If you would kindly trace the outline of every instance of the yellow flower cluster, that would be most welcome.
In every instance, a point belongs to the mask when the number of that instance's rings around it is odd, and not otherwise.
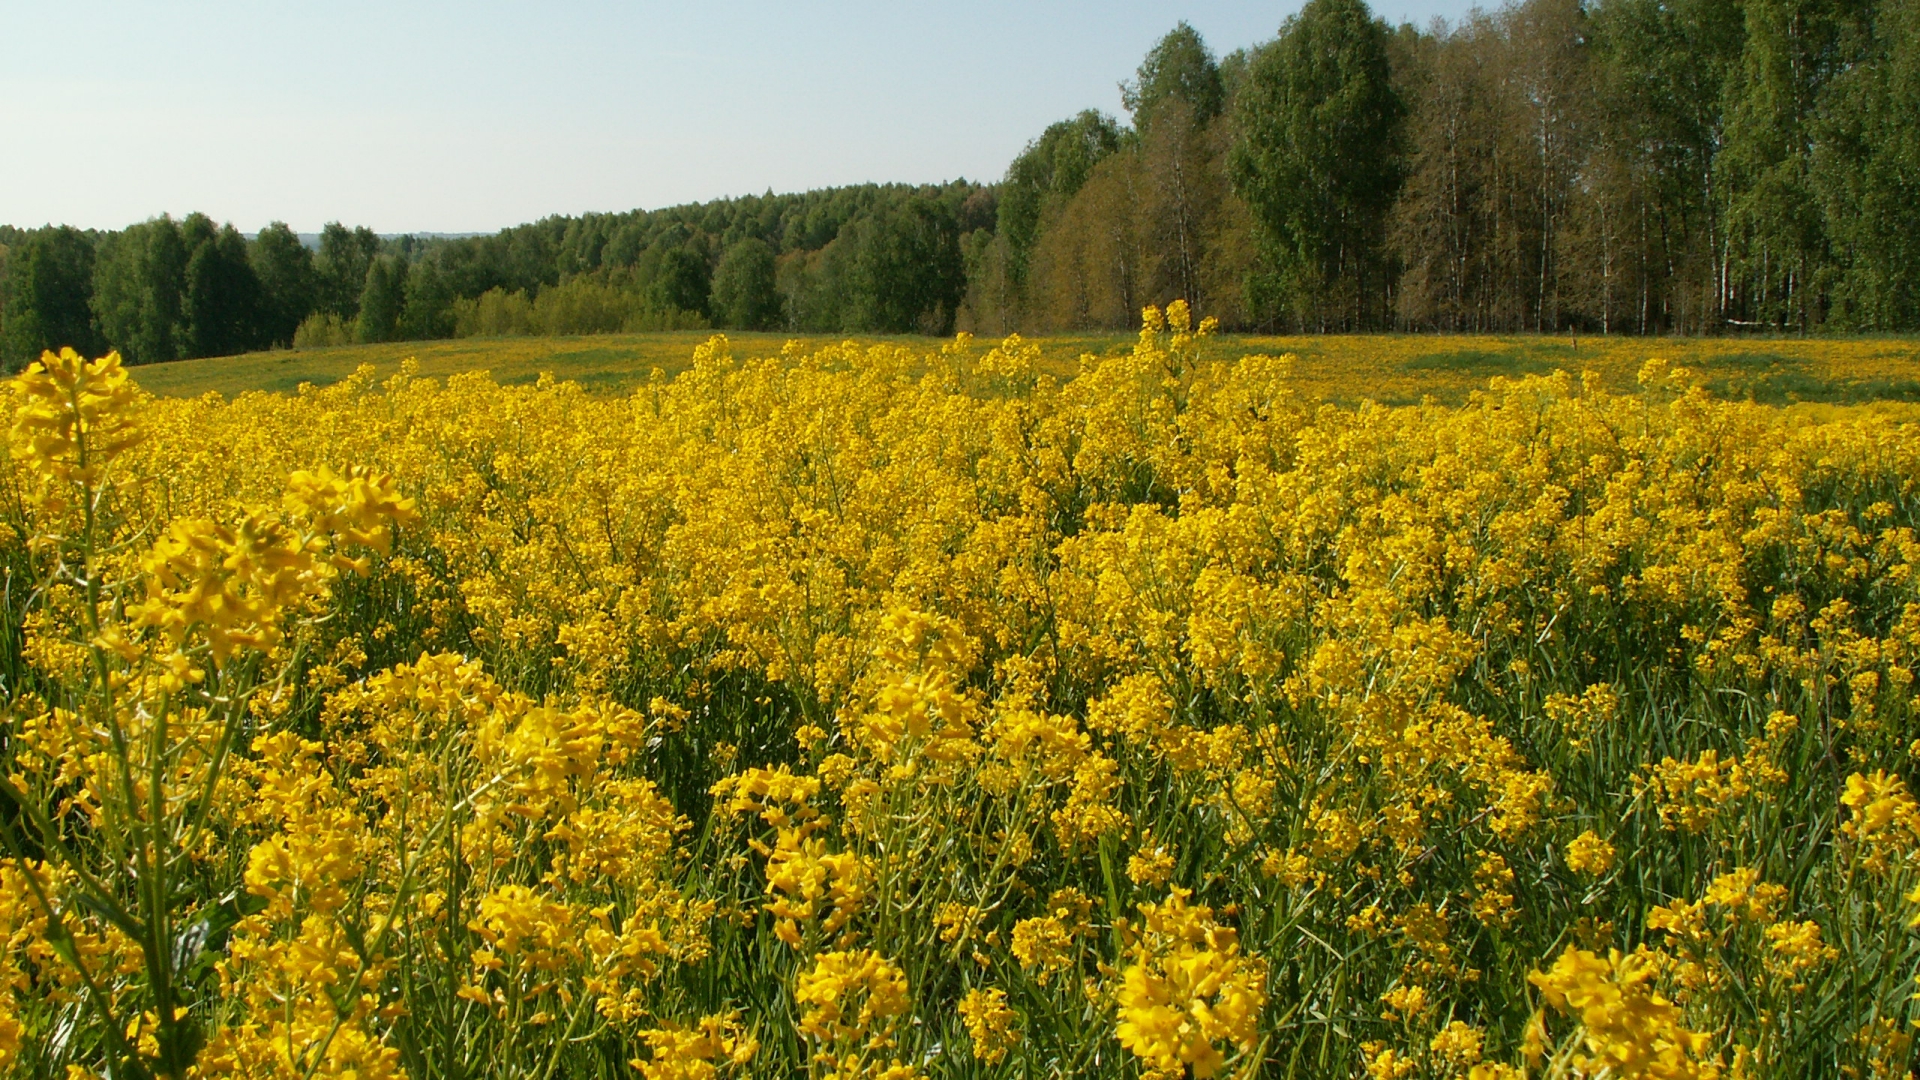
[[[969,1036],[974,1057],[990,1065],[999,1065],[1020,1038],[1017,1022],[1019,1016],[1008,1006],[1005,991],[997,988],[974,988],[963,995],[958,1005],[958,1010]]]
[[[1611,843],[1601,838],[1589,829],[1578,836],[1568,846],[1565,855],[1567,868],[1577,873],[1596,876],[1604,874],[1613,866],[1616,850]]]
[[[800,975],[793,994],[802,1011],[797,1029],[814,1043],[814,1062],[825,1066],[831,1080],[909,1080],[917,1073],[896,1060],[868,1058],[895,1049],[897,1026],[910,1005],[907,981],[898,967],[869,949],[820,953],[812,970]]]
[[[1208,906],[1188,904],[1188,890],[1174,889],[1164,902],[1140,904],[1141,922],[1115,997],[1119,1009],[1118,1040],[1158,1075],[1180,1076],[1190,1067],[1196,1077],[1216,1076],[1228,1063],[1228,1051],[1243,1055],[1252,1051],[1259,1038],[1259,1017],[1265,1003],[1266,964],[1241,952],[1237,931],[1217,925]]]
[[[28,367],[15,382],[19,399],[11,429],[12,454],[42,478],[60,484],[97,485],[112,461],[143,438],[136,417],[138,394],[116,352],[89,362],[69,348],[56,354],[48,353]],[[57,496],[46,508],[57,511],[69,504]]]
[[[652,1029],[639,1032],[638,1037],[651,1051],[650,1059],[630,1061],[646,1080],[713,1080],[725,1071],[750,1063],[758,1049],[758,1040],[742,1032],[738,1014],[703,1017],[696,1026]]]
[[[984,1075],[1460,1078],[1909,1076],[1920,905],[1920,432],[1898,408],[1816,409],[1718,401],[1659,363],[1639,389],[1566,374],[1491,381],[1461,404],[1377,405],[1358,378],[1330,404],[1303,390],[1288,357],[1213,358],[1211,326],[1171,304],[1127,347],[1062,370],[1033,341],[804,345],[750,358],[711,338],[685,371],[614,398],[565,382],[369,375],[290,394],[161,401],[142,394],[116,360],[51,354],[0,391],[12,415],[0,527],[0,1070],[24,1076],[467,1078]]]
[[[1850,813],[1841,828],[1844,835],[1864,846],[1867,852],[1866,865],[1876,871],[1885,872],[1897,862],[1909,862],[1920,853],[1920,805],[1907,791],[1903,780],[1877,768],[1870,774],[1853,773],[1848,778],[1840,801]]]
[[[1584,950],[1569,947],[1547,971],[1530,975],[1548,1005],[1578,1019],[1587,1054],[1575,1055],[1572,1065],[1587,1074],[1606,1073],[1635,1080],[1691,1080],[1713,1071],[1702,1069],[1699,1061],[1709,1046],[1709,1037],[1682,1027],[1683,1011],[1655,988],[1661,965],[1646,954],[1623,954],[1615,949],[1605,958]]]

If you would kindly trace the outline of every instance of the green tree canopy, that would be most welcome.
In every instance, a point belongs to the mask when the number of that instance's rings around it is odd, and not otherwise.
[[[964,269],[959,248],[957,224],[951,209],[935,198],[915,197],[858,224],[851,276],[849,329],[901,333],[917,331],[942,335],[951,333],[959,303],[965,292]]]
[[[284,346],[291,343],[294,332],[301,322],[314,308],[318,284],[312,253],[285,222],[274,222],[261,231],[250,247],[250,260],[261,288],[260,324],[256,336],[265,343]]]
[[[260,336],[261,288],[250,261],[246,241],[231,224],[217,229],[205,215],[193,214],[182,224],[182,238],[188,243],[183,310],[185,318],[185,355],[199,357],[237,354],[263,343]]]
[[[1805,329],[1823,318],[1817,279],[1826,264],[1828,237],[1813,174],[1815,115],[1828,84],[1850,61],[1849,0],[1744,0],[1746,37],[1742,59],[1730,87],[1725,146],[1715,162],[1729,205],[1729,237],[1736,288],[1744,294],[1738,304],[1750,321]]]
[[[356,338],[363,343],[389,341],[397,337],[399,320],[404,304],[404,291],[409,269],[404,261],[391,256],[377,256],[370,261],[357,305]]]
[[[92,304],[103,334],[110,345],[121,351],[126,362],[139,364],[171,361],[181,357],[186,346],[184,291],[188,252],[178,223],[165,215],[103,237],[97,250]]]
[[[1280,38],[1254,56],[1236,104],[1241,135],[1230,160],[1234,185],[1253,213],[1268,268],[1250,287],[1253,309],[1288,310],[1302,324],[1320,327],[1376,325],[1385,318],[1386,269],[1383,256],[1386,218],[1402,180],[1398,149],[1404,108],[1393,88],[1387,52],[1388,33],[1360,0],[1312,0],[1282,26]]]
[[[337,221],[324,225],[316,265],[319,281],[319,310],[350,321],[357,316],[359,299],[366,283],[369,268],[380,248],[379,238],[369,229],[361,227],[350,230]],[[482,285],[473,292],[485,291],[486,285]]]
[[[1028,260],[1046,208],[1062,204],[1080,190],[1099,161],[1119,148],[1120,130],[1113,118],[1094,110],[1086,110],[1071,119],[1052,124],[1012,162],[1001,186],[997,226],[1008,247],[1011,274],[1017,284],[1024,283]]]
[[[17,367],[37,358],[42,351],[70,347],[91,356],[105,349],[90,306],[94,257],[93,239],[69,225],[35,230],[10,254],[4,310],[4,327],[0,329],[0,351],[9,367]]]
[[[1135,129],[1144,132],[1150,127],[1155,114],[1168,102],[1177,101],[1185,104],[1195,122],[1203,124],[1221,113],[1225,94],[1220,67],[1198,32],[1183,19],[1152,48],[1138,69],[1135,80],[1121,85],[1123,103],[1133,116]]]
[[[708,307],[711,273],[707,260],[686,246],[674,246],[662,251],[649,288],[648,298],[655,310],[708,314]]]
[[[1812,179],[1820,195],[1836,265],[1832,317],[1840,326],[1866,331],[1920,327],[1920,0],[1883,0],[1868,34],[1859,43],[1860,57],[1837,74],[1813,125],[1815,144]]]
[[[453,333],[454,325],[452,308],[454,297],[445,277],[439,270],[436,259],[423,259],[412,264],[405,281],[404,298],[397,329],[400,337],[409,340],[422,340],[446,337]]]
[[[725,251],[713,275],[711,299],[714,319],[719,325],[750,330],[770,330],[778,325],[782,314],[780,297],[776,289],[776,269],[774,252],[766,242],[756,237],[747,237],[736,242]]]

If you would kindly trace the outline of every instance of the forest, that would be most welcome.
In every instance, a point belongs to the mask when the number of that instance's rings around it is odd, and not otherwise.
[[[200,214],[157,218],[117,231],[0,227],[0,354],[11,366],[63,344],[145,363],[277,347],[489,335],[558,334],[708,327],[826,333],[1033,333],[1133,326],[1143,306],[1181,300],[1232,330],[1686,334],[1916,331],[1920,314],[1920,0],[1525,0],[1451,24],[1388,26],[1358,0],[1311,0],[1268,41],[1219,55],[1184,21],[1153,46],[1120,90],[1125,119],[1091,108],[1046,127],[993,183],[874,184],[625,212],[556,216],[472,238],[389,236],[330,223],[312,248],[283,223],[249,236]]]

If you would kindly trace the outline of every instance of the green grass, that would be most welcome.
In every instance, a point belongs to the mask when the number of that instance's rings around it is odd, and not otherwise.
[[[437,377],[483,370],[505,385],[533,383],[545,372],[602,393],[619,394],[645,382],[656,367],[670,376],[689,366],[694,351],[713,331],[660,332],[552,337],[472,338],[273,351],[143,366],[133,372],[138,383],[161,396],[198,396],[212,391],[231,396],[250,391],[291,393],[303,382],[323,386],[342,380],[367,363],[382,377],[396,373],[403,358],[416,358],[422,375]],[[1047,369],[1060,376],[1072,375],[1082,353],[1108,354],[1127,349],[1135,339],[1130,335],[1069,335],[1040,339]],[[798,339],[815,346],[846,340],[842,335],[798,335],[734,331],[726,333],[737,356],[775,356],[788,341]],[[862,342],[894,341],[932,352],[948,340],[921,336],[858,335],[852,339]]]
[[[248,391],[291,392],[304,382],[324,386],[342,380],[363,364],[371,364],[382,377],[395,373],[405,357],[417,358],[422,374],[438,377],[480,370],[490,371],[496,380],[508,384],[533,382],[544,372],[613,392],[644,382],[656,366],[671,373],[689,365],[694,348],[709,336],[703,331],[550,338],[480,338],[333,347],[293,351],[275,351],[144,366],[135,370],[135,379],[148,390],[163,396],[196,396],[214,391],[230,396]],[[733,334],[746,347],[778,349],[784,339],[781,335]]]
[[[1306,397],[1350,404],[1366,399],[1390,403],[1459,402],[1494,378],[1565,371],[1596,374],[1609,389],[1632,391],[1640,365],[1654,355],[1694,370],[1696,379],[1719,398],[1777,404],[1810,403],[1920,402],[1920,342],[1910,339],[1700,339],[1507,336],[1382,334],[1293,337],[1221,335],[1206,349],[1211,359],[1228,362],[1249,354],[1295,355],[1298,387]],[[250,391],[290,393],[303,383],[327,386],[370,364],[381,378],[397,371],[403,358],[417,358],[421,373],[432,378],[483,370],[502,384],[527,384],[548,373],[599,394],[618,395],[646,382],[656,368],[670,377],[687,367],[708,330],[540,338],[480,338],[276,351],[145,366],[134,371],[140,385],[162,396],[235,395]],[[1129,333],[1086,333],[1038,337],[1042,370],[1060,379],[1079,371],[1082,356],[1125,353],[1137,338]],[[729,332],[736,357],[774,356],[794,337],[813,347],[841,340],[841,336]],[[868,336],[856,341],[895,341],[930,352],[944,339]]]
[[[1427,371],[1464,372],[1487,376],[1498,375],[1514,376],[1535,373],[1547,373],[1560,366],[1530,354],[1531,350],[1500,352],[1477,349],[1447,350],[1418,356],[1403,365],[1407,371]]]

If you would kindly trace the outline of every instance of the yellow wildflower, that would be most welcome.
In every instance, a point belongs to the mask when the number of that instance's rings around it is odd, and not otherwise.
[[[1573,872],[1593,876],[1603,875],[1612,867],[1615,855],[1615,848],[1611,843],[1601,838],[1591,830],[1587,830],[1568,845],[1565,855],[1567,868]]]
[[[973,988],[963,995],[958,1010],[972,1043],[972,1053],[975,1058],[990,1065],[998,1065],[1021,1037],[1015,1024],[1019,1017],[1007,1004],[1005,991],[996,988]]]

